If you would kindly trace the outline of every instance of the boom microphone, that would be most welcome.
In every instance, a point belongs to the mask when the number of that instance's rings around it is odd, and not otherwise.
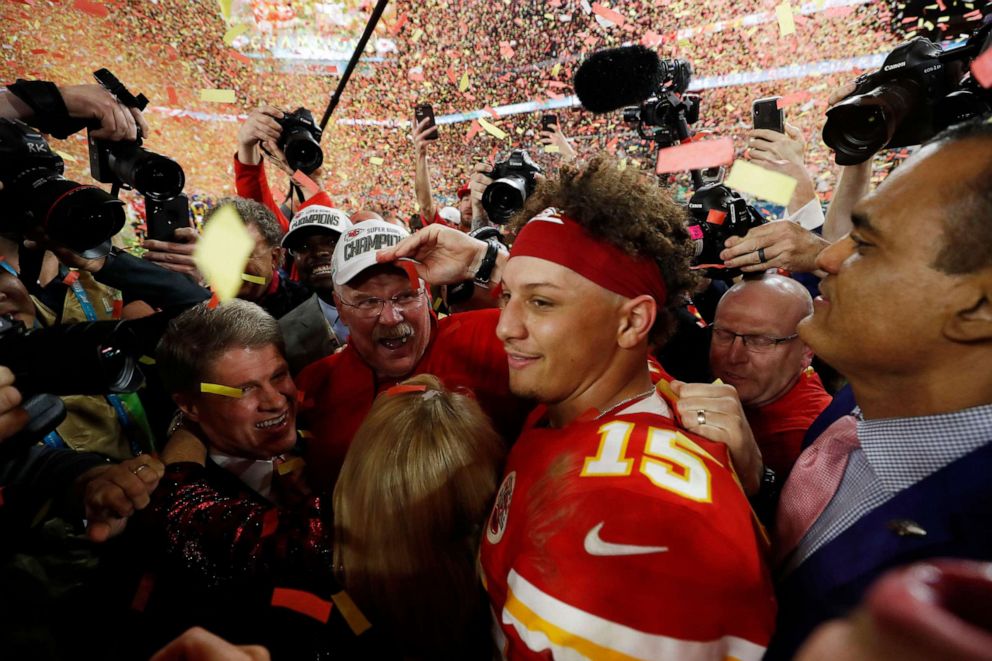
[[[595,113],[609,112],[628,106],[638,104],[656,91],[661,82],[658,54],[643,45],[633,45],[599,51],[589,56],[577,69],[573,83],[576,94],[584,108]]]

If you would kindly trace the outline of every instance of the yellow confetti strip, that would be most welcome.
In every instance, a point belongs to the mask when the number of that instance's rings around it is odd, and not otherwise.
[[[787,36],[795,33],[795,26],[792,8],[788,0],[776,6],[775,10],[779,25],[780,31],[780,36]]]
[[[70,154],[59,150],[54,150],[55,153],[62,158],[65,162],[73,162],[71,163],[78,162],[76,158]]]
[[[305,464],[304,460],[300,457],[294,457],[284,462],[276,465],[276,469],[279,475],[286,475],[292,472],[298,468],[302,468]]]
[[[793,195],[797,183],[795,179],[786,175],[768,170],[747,161],[735,161],[725,182],[726,186],[784,206],[788,205]]]
[[[242,273],[241,277],[244,281],[256,284],[264,285],[267,284],[265,278],[245,273]]]
[[[193,258],[196,265],[221,302],[235,297],[241,286],[245,266],[255,246],[255,242],[232,205],[226,205],[216,211],[205,228],[201,237],[194,248]]]
[[[236,38],[248,30],[248,26],[244,24],[238,24],[229,28],[226,32],[223,38],[224,43],[230,46]]]
[[[470,83],[468,74],[466,71],[461,78],[458,87],[460,92],[465,92],[468,88]]]
[[[506,132],[482,118],[478,118],[478,122],[487,133],[500,140],[506,139],[508,136]]]
[[[384,164],[384,159],[380,157],[374,156],[370,157],[369,161],[374,165],[380,166]]]
[[[157,363],[153,357],[145,355],[142,355],[139,359],[140,363],[148,365],[154,365]]]
[[[236,98],[235,91],[228,89],[200,89],[200,100],[205,102],[224,103],[236,103]]]
[[[231,0],[219,0],[219,4],[223,18],[226,20],[230,20],[231,6]]]
[[[551,73],[551,77],[557,77],[560,71],[561,67],[561,63],[559,62],[552,67]]]
[[[544,152],[549,153],[560,153],[560,148],[556,145],[545,145],[544,148]]]
[[[342,616],[356,635],[360,635],[371,627],[370,623],[359,608],[345,591],[341,591],[331,596],[332,600],[338,608]]]
[[[240,399],[244,394],[241,389],[217,384],[205,383],[200,383],[200,391],[206,393],[211,393],[233,398]]]

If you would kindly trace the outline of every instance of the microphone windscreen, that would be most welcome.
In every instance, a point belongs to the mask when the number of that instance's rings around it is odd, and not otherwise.
[[[654,51],[641,45],[633,45],[598,51],[589,56],[577,69],[573,82],[575,91],[583,107],[594,113],[608,112],[639,103],[656,91],[660,83],[659,58]]]

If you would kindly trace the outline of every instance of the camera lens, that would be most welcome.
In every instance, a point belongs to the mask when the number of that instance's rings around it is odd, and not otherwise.
[[[823,131],[824,142],[836,151],[836,162],[841,165],[851,165],[864,162],[890,142],[909,110],[916,108],[920,99],[920,86],[911,80],[900,80],[881,85],[868,93],[852,97],[843,101],[827,111],[827,118]]]
[[[185,176],[181,166],[171,158],[149,151],[144,148],[121,144],[111,152],[111,166],[118,179],[155,201],[166,201],[174,198],[182,192],[185,182]]]
[[[298,129],[291,132],[286,138],[284,152],[288,163],[292,169],[301,171],[308,174],[319,168],[323,161],[323,155],[319,144],[307,129]]]
[[[498,224],[505,224],[523,205],[527,197],[526,180],[521,175],[510,175],[495,181],[488,186],[483,193],[482,202],[484,208],[491,221]]]
[[[54,175],[34,188],[29,199],[32,215],[53,241],[87,257],[96,257],[106,253],[106,249],[98,249],[121,229],[125,222],[124,203],[97,187],[80,184]]]

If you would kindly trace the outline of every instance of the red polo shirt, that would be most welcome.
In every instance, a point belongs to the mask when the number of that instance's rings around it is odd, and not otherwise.
[[[802,442],[806,432],[814,420],[832,402],[832,397],[824,388],[817,374],[811,370],[802,374],[794,386],[782,397],[762,407],[745,407],[745,412],[766,465],[773,469],[781,477],[788,473],[802,451]]]
[[[425,373],[437,376],[447,388],[468,387],[501,435],[510,443],[516,438],[533,403],[513,396],[509,390],[507,358],[495,332],[500,310],[489,309],[456,314],[432,323],[432,336],[424,355],[408,376],[395,380],[379,380],[350,344],[341,351],[306,367],[297,378],[297,384],[304,394],[299,426],[313,434],[306,453],[309,476],[315,488],[328,491],[333,488],[347,449],[378,394],[406,378]]]

